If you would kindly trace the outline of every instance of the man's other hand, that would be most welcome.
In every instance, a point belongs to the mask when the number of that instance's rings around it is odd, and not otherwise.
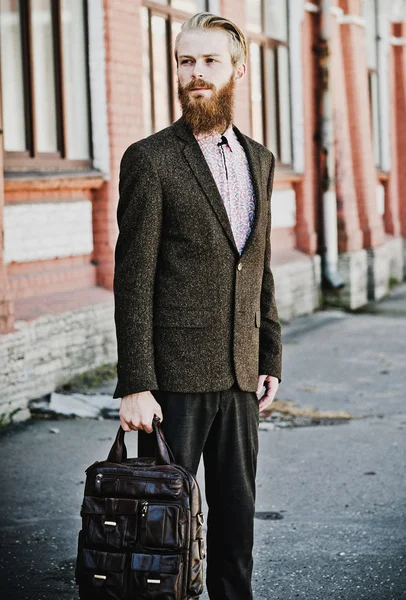
[[[119,412],[121,427],[126,432],[133,430],[143,430],[147,433],[153,432],[152,423],[155,414],[162,422],[163,418],[161,406],[155,399],[150,390],[137,393],[128,395],[122,398]]]
[[[271,404],[274,399],[276,393],[279,386],[279,382],[278,378],[270,375],[259,375],[258,382],[257,394],[259,395],[265,384],[265,393],[259,400],[259,412],[261,412],[267,408]]]

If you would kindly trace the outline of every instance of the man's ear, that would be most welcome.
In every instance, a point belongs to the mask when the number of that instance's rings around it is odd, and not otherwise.
[[[236,68],[234,78],[235,79],[237,83],[239,83],[243,80],[246,75],[247,71],[247,67],[246,63],[242,63]]]

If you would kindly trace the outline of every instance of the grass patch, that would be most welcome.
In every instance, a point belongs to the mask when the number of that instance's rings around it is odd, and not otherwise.
[[[8,424],[12,422],[13,421],[13,417],[17,414],[23,409],[19,408],[15,408],[15,409],[9,412],[4,412],[0,414],[0,426],[3,426]]]
[[[400,284],[400,281],[394,276],[390,276],[388,280],[388,286],[391,291],[394,287],[395,287]]]
[[[307,417],[321,419],[332,419],[349,420],[355,418],[351,414],[345,411],[320,411],[319,409],[298,407],[295,402],[284,400],[274,400],[271,404],[269,408],[262,412],[263,417],[268,417],[276,412],[282,414],[280,415],[295,417]]]
[[[102,365],[94,369],[92,369],[76,376],[61,386],[56,389],[56,392],[61,392],[82,393],[93,389],[113,379],[115,379],[117,374],[116,369],[116,363],[111,364]]]

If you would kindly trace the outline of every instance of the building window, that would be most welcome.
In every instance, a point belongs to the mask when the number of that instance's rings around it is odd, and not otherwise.
[[[381,150],[380,127],[380,111],[379,88],[379,71],[378,66],[379,46],[378,23],[378,13],[377,0],[364,0],[363,5],[364,16],[366,23],[366,53],[368,76],[370,106],[371,118],[371,127],[374,149],[375,161],[377,166],[381,166]]]
[[[271,149],[280,164],[292,165],[292,135],[291,112],[290,75],[289,61],[288,0],[246,0],[246,11],[249,51],[249,72],[251,103],[251,134],[259,142]]]
[[[84,0],[1,0],[1,85],[5,159],[5,169],[10,170],[30,170],[34,169],[53,170],[82,169],[91,167],[90,111],[88,77],[86,5]]]
[[[141,17],[143,37],[143,117],[146,136],[165,128],[181,116],[180,108],[177,96],[177,81],[176,64],[173,53],[175,40],[183,22],[195,13],[209,10],[209,0],[148,0],[141,8]]]

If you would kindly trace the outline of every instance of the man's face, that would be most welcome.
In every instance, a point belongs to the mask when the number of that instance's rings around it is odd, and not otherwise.
[[[234,70],[231,60],[229,41],[229,35],[220,29],[186,31],[181,37],[178,46],[178,75],[180,86],[185,87],[194,82],[203,80],[208,83],[214,85],[218,90],[228,82]],[[187,92],[192,103],[198,98],[209,99],[213,93],[213,89],[198,88]]]
[[[229,36],[221,29],[197,30],[185,32],[180,38],[178,46],[178,93],[184,117],[195,133],[223,132],[233,120],[234,94],[236,81],[240,81],[245,73],[245,65],[241,65],[236,69],[232,64],[229,43]]]

